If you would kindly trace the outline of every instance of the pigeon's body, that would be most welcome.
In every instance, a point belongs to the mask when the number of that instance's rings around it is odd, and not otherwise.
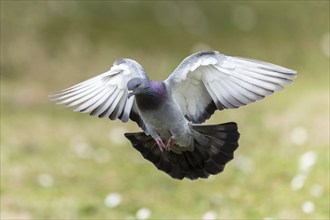
[[[188,56],[164,82],[150,81],[143,68],[136,61],[129,59],[118,59],[110,70],[100,75],[76,85],[50,97],[60,104],[65,104],[69,107],[76,106],[75,111],[86,112],[102,118],[107,117],[113,120],[117,118],[127,123],[128,119],[136,122],[143,130],[142,132],[124,134],[132,144],[145,158],[153,163],[157,168],[178,179],[187,178],[191,179],[204,178],[221,172],[224,168],[225,164],[233,158],[234,151],[237,149],[239,136],[236,123],[232,122],[214,125],[199,125],[206,120],[217,110],[236,108],[264,98],[275,91],[283,89],[282,84],[289,84],[295,76],[295,71],[269,63],[244,58],[227,56],[215,51],[204,51]]]
[[[175,103],[170,93],[170,88],[166,88],[165,83],[152,81],[150,83],[151,88],[150,93],[144,94],[136,94],[136,101],[137,105],[140,110],[140,115],[146,126],[146,132],[148,133],[155,139],[159,138],[163,140],[167,140],[174,136],[174,140],[175,146],[179,148],[173,150],[180,151],[180,147],[183,150],[187,150],[191,146],[193,139],[189,125],[187,120],[184,116],[180,110],[179,106]],[[166,112],[166,117],[161,117],[164,112]]]

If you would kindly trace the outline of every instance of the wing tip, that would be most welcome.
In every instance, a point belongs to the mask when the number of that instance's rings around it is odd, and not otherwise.
[[[54,99],[58,99],[62,97],[60,97],[63,91],[58,91],[56,92],[50,92],[47,96],[52,102]]]
[[[230,57],[232,59],[243,62],[249,62],[261,65],[261,67],[265,67],[268,71],[269,69],[267,68],[271,68],[270,70],[274,70],[279,72],[282,73],[296,75],[298,71],[281,66],[276,64],[261,60],[236,56],[227,56]]]
[[[48,94],[48,98],[51,102],[55,102],[57,104],[64,104],[62,103],[60,102],[66,101],[62,99],[64,98],[59,94]]]

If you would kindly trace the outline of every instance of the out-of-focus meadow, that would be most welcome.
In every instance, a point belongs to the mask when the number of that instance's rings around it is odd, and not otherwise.
[[[190,1],[16,1],[1,1],[1,219],[76,219],[89,218],[110,219],[114,218],[137,219],[157,218],[212,219],[248,218],[269,219],[329,219],[329,1]],[[234,160],[229,163],[223,173],[205,180],[192,181],[186,180],[178,181],[157,170],[138,153],[123,136],[123,132],[140,130],[135,124],[95,118],[55,105],[48,100],[48,94],[75,84],[107,70],[118,57],[129,57],[141,63],[152,79],[164,80],[185,57],[194,52],[212,48],[226,54],[253,58],[272,62],[298,71],[298,78],[284,90],[264,100],[239,109],[217,112],[207,123],[237,122],[241,133],[240,146],[236,152]]]

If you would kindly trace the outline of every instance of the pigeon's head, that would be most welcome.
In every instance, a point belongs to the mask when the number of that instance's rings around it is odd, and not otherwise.
[[[134,78],[130,80],[129,80],[127,84],[127,88],[129,92],[128,97],[129,98],[134,95],[147,93],[149,90],[150,84],[148,79],[144,78]]]

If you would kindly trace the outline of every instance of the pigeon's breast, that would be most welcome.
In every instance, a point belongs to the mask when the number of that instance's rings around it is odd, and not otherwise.
[[[191,134],[189,125],[187,120],[182,113],[177,105],[171,98],[167,98],[165,102],[164,102],[157,108],[146,110],[141,110],[140,113],[148,131],[155,140],[159,135],[163,140],[167,141],[171,136],[175,136],[175,142],[180,145],[189,145],[191,140]]]

